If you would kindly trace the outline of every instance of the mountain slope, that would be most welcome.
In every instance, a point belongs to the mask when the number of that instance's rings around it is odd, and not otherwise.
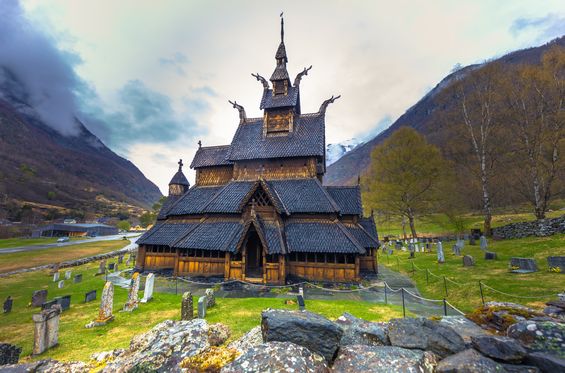
[[[449,129],[444,127],[443,121],[434,120],[438,104],[435,99],[455,78],[463,76],[469,71],[483,65],[470,65],[447,76],[433,89],[395,121],[389,128],[382,132],[371,140],[347,153],[337,161],[328,167],[324,180],[324,184],[331,185],[342,185],[355,183],[358,175],[363,174],[370,164],[370,155],[374,147],[382,142],[401,126],[408,126],[415,129],[427,137],[429,141],[441,146],[441,141],[446,139]],[[534,64],[539,62],[542,54],[555,44],[565,47],[565,35],[545,45],[513,52],[495,60],[504,64]],[[453,102],[446,105],[456,104]]]
[[[101,214],[107,212],[110,205],[120,204],[147,208],[160,198],[161,194],[157,186],[147,179],[132,163],[116,154],[109,149],[81,123],[77,122],[80,133],[76,136],[64,136],[43,123],[33,108],[25,103],[25,91],[9,73],[5,71],[0,76],[0,209],[11,202],[24,203],[30,202],[38,206],[42,205]]]

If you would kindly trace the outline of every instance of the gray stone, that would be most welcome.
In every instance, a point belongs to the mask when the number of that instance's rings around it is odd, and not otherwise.
[[[528,365],[529,364],[533,365],[539,368],[542,372],[553,373],[561,372],[565,372],[565,359],[561,358],[557,356],[541,352],[535,352],[528,355],[525,361]]]
[[[101,300],[98,317],[94,320],[86,325],[85,326],[86,328],[90,328],[105,325],[110,322],[114,319],[113,312],[113,299],[114,293],[113,286],[112,282],[108,281],[105,285],[102,292]]]
[[[116,264],[114,263],[109,263],[108,266],[108,270],[110,271],[114,271]]]
[[[13,304],[13,298],[12,300],[11,296],[8,296],[4,302],[3,305],[3,313],[7,313],[11,312]]]
[[[58,283],[57,287],[60,289],[62,289],[64,286],[64,280],[60,280]]]
[[[529,351],[538,352],[550,353],[565,359],[565,324],[548,321],[539,321],[527,320],[516,323],[510,326],[507,332],[508,336],[519,340]]]
[[[261,325],[264,342],[278,341],[283,342],[291,342],[307,348],[313,352],[320,354],[329,362],[333,360],[343,334],[343,330],[334,323],[322,316],[308,311],[266,310],[262,312],[262,321]]]
[[[445,358],[439,362],[436,369],[436,373],[485,373],[504,372],[503,366],[495,361],[484,356],[472,349],[468,349]]]
[[[516,273],[529,273],[538,271],[537,264],[533,258],[526,258],[512,257],[510,261],[511,272]]]
[[[131,281],[131,285],[128,292],[128,300],[124,306],[123,311],[130,312],[138,308],[139,302],[138,294],[140,283],[140,274],[137,272],[135,272],[132,277]]]
[[[193,301],[192,292],[188,291],[183,294],[182,298],[181,309],[181,320],[186,321],[192,320],[194,318]]]
[[[153,298],[154,280],[155,277],[153,273],[150,273],[146,278],[144,289],[144,296],[141,300],[141,303],[146,303],[152,299]]]
[[[252,329],[247,333],[238,339],[230,343],[227,347],[233,349],[235,349],[242,354],[246,353],[251,347],[257,346],[263,343],[262,331],[260,325]]]
[[[481,235],[480,238],[480,249],[484,251],[487,251],[488,249],[488,243],[486,237],[483,235]]]
[[[31,315],[34,322],[34,336],[33,355],[37,355],[58,344],[58,338],[59,320],[62,310],[60,305],[56,304],[49,308],[40,312],[42,313]]]
[[[336,320],[336,324],[342,329],[343,335],[340,341],[340,346],[353,345],[363,345],[374,346],[391,345],[387,333],[387,328],[386,324],[366,321],[358,318],[346,312]]]
[[[87,292],[85,295],[84,303],[87,303],[96,300],[97,296],[97,291],[95,290],[94,290]]]
[[[470,255],[465,255],[463,258],[463,266],[467,267],[474,266],[475,264],[474,258]]]
[[[441,240],[437,245],[437,257],[438,263],[444,263],[445,261],[443,246]]]
[[[54,300],[46,301],[46,302],[42,304],[41,309],[44,310],[49,309],[54,305],[58,304],[57,300],[56,299],[52,299]]]
[[[471,337],[487,336],[490,334],[473,322],[468,319],[464,316],[444,316],[439,322],[443,325],[450,327],[464,340],[466,347],[470,348],[472,344]]]
[[[118,264],[122,264],[123,262],[123,255],[119,255],[121,256],[118,256],[118,260],[117,262]]]
[[[299,310],[304,310],[306,307],[303,295],[299,294],[297,296],[297,303],[299,307]]]
[[[433,373],[439,359],[433,352],[406,349],[392,346],[380,346],[353,345],[349,346],[341,347],[332,368],[332,372],[337,373],[354,373],[358,372],[377,373],[402,372],[412,372]]]
[[[450,327],[437,321],[423,318],[408,318],[404,319],[394,319],[389,322],[388,334],[391,344],[395,346],[407,348],[414,348],[431,351],[443,358],[449,355],[456,353],[465,349],[465,343],[462,337]]]
[[[530,236],[535,236],[542,237],[560,233],[565,233],[565,215],[560,216],[560,217],[552,219],[542,219],[529,222],[523,222],[510,224],[502,227],[493,228],[493,236],[498,239],[503,239],[522,238]]]
[[[205,290],[206,302],[207,302],[206,307],[209,308],[210,308],[216,305],[214,304],[216,303],[214,290],[210,288],[209,288]]]
[[[0,366],[4,365],[13,364],[18,364],[20,353],[21,355],[22,348],[17,346],[6,343],[0,343]]]
[[[44,302],[45,304],[47,297],[48,293],[49,292],[45,289],[41,290],[38,290],[33,293],[31,301],[31,306],[34,307],[41,307]]]
[[[57,297],[54,299],[61,307],[62,311],[65,311],[69,309],[70,308],[71,300],[71,295],[64,295],[66,296]]]
[[[523,360],[527,353],[527,351],[521,346],[519,342],[512,338],[492,335],[493,336],[484,336],[472,337],[472,343],[474,348],[486,356],[501,361],[511,363],[519,363]]]
[[[78,283],[82,282],[83,275],[82,274],[78,274],[74,276],[74,283]]]
[[[565,256],[549,256],[551,257],[547,257],[548,265],[551,271],[551,269],[559,268],[559,272],[563,274],[564,272],[565,274]]]
[[[540,373],[541,371],[536,367],[535,366],[523,365],[501,364],[506,372],[509,373]]]
[[[59,281],[60,275],[60,273],[59,272],[55,272],[54,274],[53,272],[53,282],[55,282]]]
[[[72,275],[72,271],[66,271],[65,274],[65,279],[70,279]]]
[[[496,260],[497,258],[497,254],[494,252],[492,252],[486,251],[484,256],[485,260]]]
[[[97,271],[96,275],[100,275],[105,274],[106,270],[106,260],[102,260],[99,265],[98,271]]]
[[[325,373],[329,371],[328,367],[323,357],[299,345],[288,342],[283,342],[273,341],[249,348],[247,352],[229,364],[222,368],[221,373],[261,373],[265,372],[274,373]]]
[[[207,307],[207,298],[204,296],[203,296],[198,299],[198,318],[200,319],[204,319],[206,315]]]

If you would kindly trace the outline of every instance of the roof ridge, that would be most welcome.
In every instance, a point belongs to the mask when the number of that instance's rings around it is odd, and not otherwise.
[[[323,186],[317,178],[314,178],[316,185],[322,190],[324,194],[328,199],[333,208],[340,214],[341,214],[341,211],[339,207],[335,201],[333,199],[328,192]]]
[[[334,222],[342,231],[351,242],[356,246],[361,249],[359,253],[365,254],[366,250],[357,240],[349,231],[339,220],[340,219],[335,219]]]
[[[185,239],[201,225],[208,219],[207,217],[203,217],[199,222],[193,226],[191,230],[190,228],[186,234],[185,234],[180,238],[173,242],[170,246],[171,247],[173,247],[181,241]],[[185,224],[191,224],[189,223],[182,223]]]
[[[365,229],[361,224],[356,224],[362,231],[365,235],[369,237],[373,242],[377,244],[377,248],[380,247],[380,243],[379,241],[374,239]]]
[[[290,215],[290,213],[276,189],[275,187],[271,188],[267,181],[265,180],[260,180],[262,186],[264,184],[266,187],[266,193],[271,194],[271,189],[273,189],[276,196],[278,200],[282,206],[286,215]],[[277,211],[280,215],[280,212],[275,203],[272,204],[276,206],[274,206]],[[275,202],[273,197],[269,195],[269,197],[273,199],[273,202]]]
[[[210,204],[216,200],[219,196],[228,186],[229,185],[233,183],[234,181],[232,180],[220,188],[214,195],[206,204],[202,206],[201,211],[206,211],[206,210]]]
[[[228,145],[222,145],[204,146],[200,147],[197,151],[199,151],[205,149],[211,149],[224,148],[228,148],[232,145],[230,144],[226,144]]]

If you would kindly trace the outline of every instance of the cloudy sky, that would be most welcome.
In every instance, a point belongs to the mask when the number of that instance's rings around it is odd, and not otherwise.
[[[113,150],[132,161],[165,192],[179,157],[190,163],[200,138],[205,146],[230,143],[238,122],[237,113],[226,101],[235,99],[246,108],[248,117],[260,117],[259,103],[262,91],[261,85],[249,74],[258,73],[268,78],[275,66],[274,56],[279,40],[279,12],[285,13],[285,36],[291,77],[307,66],[314,66],[301,85],[302,112],[316,112],[323,100],[336,93],[343,97],[328,109],[327,123],[327,142],[338,142],[354,137],[364,139],[381,131],[441,80],[457,64],[465,65],[496,57],[516,49],[542,44],[565,33],[565,7],[562,1],[397,1],[234,1],[50,0],[0,0],[0,64],[10,67],[30,89],[30,97],[47,123],[68,136],[74,136],[72,117],[76,115]]]

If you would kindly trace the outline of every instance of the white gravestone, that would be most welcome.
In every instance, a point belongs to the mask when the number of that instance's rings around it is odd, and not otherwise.
[[[147,277],[145,283],[144,293],[144,297],[141,299],[141,303],[147,303],[150,299],[151,301],[152,297],[154,286],[154,279],[155,277],[153,273],[150,273]]]

